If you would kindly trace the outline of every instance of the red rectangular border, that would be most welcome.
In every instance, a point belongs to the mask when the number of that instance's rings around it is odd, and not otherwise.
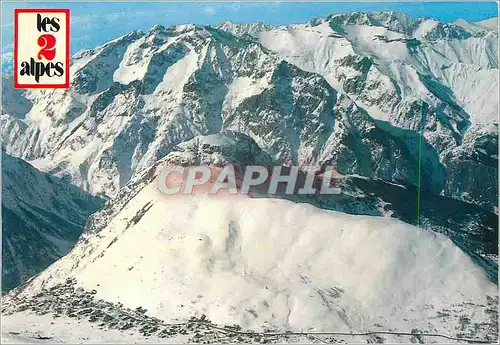
[[[35,88],[39,89],[50,88],[69,88],[70,84],[69,80],[70,68],[70,13],[69,9],[33,9],[15,9],[14,12],[14,88],[19,89]],[[18,13],[45,13],[60,12],[66,14],[66,48],[67,46],[66,55],[66,79],[64,84],[46,84],[42,85],[38,84],[20,84],[18,81],[18,58],[17,54],[18,46]]]

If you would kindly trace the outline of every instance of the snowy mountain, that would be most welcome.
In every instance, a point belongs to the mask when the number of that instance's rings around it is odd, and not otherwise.
[[[498,32],[498,28],[499,24],[498,21],[498,17],[493,17],[495,18],[491,18],[481,21],[474,23],[476,24],[483,27],[488,28],[486,29],[497,30]]]
[[[30,91],[7,102],[30,102],[30,109],[3,112],[1,125],[9,137],[3,142],[7,152],[27,160],[44,171],[60,175],[69,175],[73,183],[95,194],[114,195],[138,171],[149,166],[169,152],[174,145],[197,136],[217,133],[227,128],[247,133],[267,152],[280,161],[301,164],[335,164],[342,174],[354,174],[416,186],[420,176],[423,189],[494,210],[497,202],[497,187],[498,32],[487,28],[479,32],[460,25],[428,19],[413,19],[399,12],[334,14],[305,24],[274,27],[261,24],[237,24],[226,22],[216,27],[185,25],[167,28],[158,25],[146,33],[135,31],[93,49],[79,52],[72,59],[72,86],[70,90]]]
[[[103,209],[92,216],[77,244],[70,253],[9,296],[4,304],[9,312],[23,304],[37,305],[30,298],[40,298],[50,291],[82,288],[93,293],[96,298],[133,310],[147,310],[147,315],[167,323],[173,323],[204,315],[208,320],[220,325],[237,324],[243,328],[260,331],[264,329],[362,332],[379,328],[397,331],[417,330],[480,339],[494,335],[489,314],[485,312],[489,300],[496,295],[497,287],[488,280],[483,270],[445,236],[415,227],[391,218],[349,215],[276,198],[256,198],[242,195],[210,197],[203,194],[167,196],[158,191],[158,174],[168,164],[209,164],[227,159],[240,164],[263,164],[268,160],[255,143],[241,135],[229,132],[221,135],[198,138],[179,147],[153,166],[136,175]],[[228,157],[224,148],[233,147]],[[160,328],[148,334],[159,334]],[[449,317],[439,317],[446,312]]]
[[[22,283],[35,274],[41,271],[66,253],[76,242],[81,233],[87,218],[103,204],[101,200],[82,191],[68,182],[48,175],[37,170],[29,164],[20,159],[9,156],[2,151],[2,241],[3,245],[2,276],[2,291],[6,291]]]
[[[51,330],[50,337],[73,342],[126,341],[219,342],[424,342],[445,335],[447,341],[496,341],[498,337],[497,289],[498,263],[498,31],[485,24],[460,21],[448,23],[393,12],[336,14],[301,24],[273,27],[262,23],[244,24],[225,22],[217,26],[182,25],[166,28],[157,24],[149,32],[133,31],[98,47],[76,53],[71,62],[71,89],[15,91],[7,78],[1,121],[5,151],[96,195],[110,197],[102,209],[90,216],[73,250],[3,299],[4,322],[21,338],[33,336],[33,324]],[[159,192],[157,178],[162,168],[169,165],[208,165],[216,169],[228,162],[237,166],[293,164],[306,170],[308,165],[335,166],[343,194],[327,196],[268,195],[207,196],[203,194],[167,196]],[[318,339],[312,332],[345,332]],[[69,323],[78,331],[68,335]]]

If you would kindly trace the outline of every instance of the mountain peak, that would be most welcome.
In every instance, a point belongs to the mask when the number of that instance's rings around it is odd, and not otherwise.
[[[476,22],[474,23],[480,26],[494,31],[498,31],[499,24],[498,19],[498,17],[493,17],[491,18]]]
[[[329,21],[333,20],[339,23],[343,23],[345,25],[374,25],[378,26],[382,25],[392,29],[397,29],[414,25],[416,20],[404,13],[392,11],[388,11],[386,12],[354,12],[337,14],[333,14],[327,17]]]
[[[260,32],[269,30],[273,28],[272,26],[261,21],[252,23],[238,23],[230,21],[224,21],[217,25],[216,28],[226,31],[230,32],[236,35],[242,35],[247,34],[253,36]]]
[[[163,31],[167,29],[162,25],[158,24],[154,25],[149,31],[150,33],[153,32]]]
[[[396,33],[402,34],[409,38],[422,39],[432,41],[447,39],[464,39],[476,35],[476,31],[469,31],[462,26],[451,23],[443,22],[436,19],[428,18],[414,18],[404,13],[392,11],[385,12],[356,12],[336,14],[331,15],[323,19],[316,19],[309,23],[312,27],[329,21],[331,28],[338,32],[343,32],[342,27],[355,25],[362,26],[381,27]]]

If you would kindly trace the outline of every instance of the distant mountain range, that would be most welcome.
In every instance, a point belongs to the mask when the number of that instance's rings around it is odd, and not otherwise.
[[[8,136],[3,142],[7,152],[27,160],[44,171],[69,176],[74,183],[95,194],[112,196],[138,171],[149,166],[169,152],[176,144],[194,137],[231,129],[246,133],[279,161],[300,164],[334,163],[341,173],[375,177],[404,184],[417,185],[420,174],[422,188],[493,210],[497,201],[497,150],[498,32],[475,24],[451,24],[428,19],[413,19],[403,14],[386,12],[378,14],[351,13],[314,20],[307,24],[272,28],[262,24],[223,23],[217,27],[179,26],[166,29],[158,25],[147,33],[134,31],[94,49],[79,52],[72,59],[72,90],[31,91],[7,98],[1,125]]]

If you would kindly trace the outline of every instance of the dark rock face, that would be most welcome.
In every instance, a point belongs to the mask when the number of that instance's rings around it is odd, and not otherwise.
[[[463,145],[446,155],[444,159],[444,163],[447,168],[446,184],[444,190],[445,195],[449,195],[453,198],[460,199],[470,203],[478,205],[488,210],[493,211],[498,205],[498,137],[494,132],[490,133],[486,132],[475,136],[471,135],[466,135]],[[498,130],[498,125],[493,126]]]
[[[17,158],[11,157],[2,151],[2,240],[3,246],[2,257],[3,261],[2,274],[2,291],[7,291],[24,282],[30,277],[38,273],[62,256],[75,244],[82,231],[88,216],[99,208],[104,203],[101,199],[94,197],[72,185],[67,181],[42,173],[29,164]]]

